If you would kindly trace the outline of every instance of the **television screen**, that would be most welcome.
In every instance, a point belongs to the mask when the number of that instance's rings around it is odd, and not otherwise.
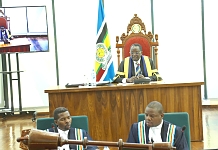
[[[45,52],[49,51],[48,29],[47,22],[47,15],[46,6],[19,6],[15,7],[0,7],[0,53],[11,52]]]

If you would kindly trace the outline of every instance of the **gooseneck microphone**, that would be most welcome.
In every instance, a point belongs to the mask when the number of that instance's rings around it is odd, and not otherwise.
[[[183,126],[181,131],[182,131],[183,133],[186,128],[185,124],[184,126]]]
[[[154,142],[153,137],[151,137],[151,142],[153,145]]]
[[[181,129],[181,131],[177,137],[174,143],[174,147],[178,141],[181,140],[182,136],[183,138],[184,131],[186,128],[185,124]]]
[[[53,123],[51,123],[51,126],[53,130],[53,132],[56,132],[56,125]]]

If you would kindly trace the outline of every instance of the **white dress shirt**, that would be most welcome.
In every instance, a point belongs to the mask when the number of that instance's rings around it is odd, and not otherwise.
[[[149,141],[150,139],[150,142],[153,137],[153,141],[156,142],[162,142],[161,134],[161,130],[163,122],[163,119],[160,124],[158,126],[154,127],[150,127],[149,130]]]
[[[58,133],[59,133],[61,138],[66,139],[68,139],[68,136],[69,130],[65,131],[61,130],[58,128],[56,129],[58,129]],[[70,150],[69,145],[70,144],[66,144],[60,147],[58,147],[58,150]]]

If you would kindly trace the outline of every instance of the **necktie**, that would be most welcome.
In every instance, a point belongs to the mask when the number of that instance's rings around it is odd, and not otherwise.
[[[137,67],[136,68],[136,74],[134,75],[139,76],[137,75],[141,74],[140,64],[137,62],[136,63]]]

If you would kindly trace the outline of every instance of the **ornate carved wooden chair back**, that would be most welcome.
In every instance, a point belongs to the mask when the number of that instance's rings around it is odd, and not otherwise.
[[[149,31],[147,35],[146,30],[146,29],[145,25],[139,17],[138,17],[136,13],[132,19],[131,19],[129,24],[127,27],[127,31],[126,35],[124,32],[120,37],[118,36],[116,36],[116,43],[118,62],[118,67],[120,63],[120,62],[122,60],[127,57],[131,55],[129,54],[130,50],[130,46],[135,43],[137,43],[141,45],[142,47],[142,55],[145,55],[150,57],[151,58],[152,58],[153,48],[151,47],[154,47],[155,55],[153,58],[156,67],[158,70],[158,63],[157,54],[158,49],[157,46],[159,45],[158,40],[158,36],[159,35],[155,34],[155,40],[154,42],[153,34]],[[122,56],[120,61],[120,49],[121,47],[122,51],[122,53],[121,51]],[[119,38],[121,41],[121,43],[119,43]]]

